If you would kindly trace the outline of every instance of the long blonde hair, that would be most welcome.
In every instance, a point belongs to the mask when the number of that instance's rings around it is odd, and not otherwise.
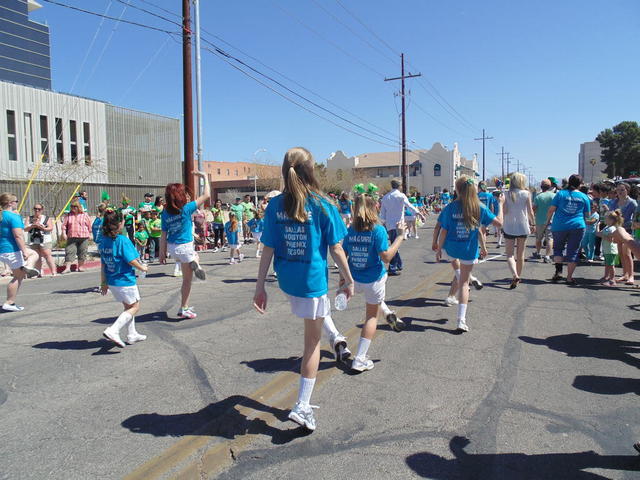
[[[455,187],[458,196],[457,200],[460,202],[463,216],[463,221],[467,229],[470,230],[477,228],[480,222],[480,203],[476,186],[474,180],[466,175],[462,175],[456,182]]]
[[[302,223],[307,222],[307,213],[305,209],[305,204],[308,197],[314,197],[318,199],[323,196],[318,182],[314,174],[314,162],[312,154],[303,147],[295,147],[288,150],[284,157],[282,168],[282,173],[284,181],[284,187],[283,191],[284,199],[284,208],[289,218]]]
[[[17,197],[13,194],[11,193],[5,192],[1,194],[0,195],[0,222],[2,221],[3,215],[3,210],[9,206],[13,201]]]
[[[353,220],[354,229],[359,232],[372,230],[378,222],[378,217],[376,200],[371,196],[365,193],[356,196],[354,207]]]
[[[509,195],[512,202],[516,202],[516,194],[515,190],[522,190],[526,189],[526,184],[527,184],[525,175],[519,172],[515,172],[510,175]]]

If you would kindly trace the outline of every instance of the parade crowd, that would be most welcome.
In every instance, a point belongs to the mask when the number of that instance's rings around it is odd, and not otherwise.
[[[125,196],[117,207],[106,198],[96,209],[97,217],[91,221],[84,191],[74,199],[62,223],[61,239],[65,242],[64,274],[77,261],[77,271],[84,271],[90,240],[97,244],[101,265],[100,293],[110,293],[124,308],[102,335],[121,348],[147,339],[136,330],[135,317],[142,304],[137,284],[154,260],[164,265],[170,257],[175,263],[174,275],[182,278],[178,317],[191,320],[198,315],[189,301],[193,278],[207,280],[198,251],[229,251],[229,264],[243,262],[247,244],[252,243],[260,260],[252,306],[261,314],[268,312],[268,295],[264,283],[272,270],[290,304],[292,315],[301,319],[304,338],[298,398],[288,418],[312,431],[317,427],[311,399],[319,366],[321,336],[324,330],[339,362],[351,360],[351,368],[359,373],[375,368],[368,354],[381,313],[394,331],[402,331],[406,325],[384,302],[387,278],[401,275],[404,267],[399,249],[405,239],[418,238],[418,228],[430,214],[438,214],[431,246],[438,261],[447,260],[452,268],[451,286],[443,304],[456,307],[457,331],[469,332],[467,320],[470,288],[483,289],[482,283],[472,275],[474,266],[488,255],[487,242],[491,234],[502,247],[511,278],[509,288],[516,289],[525,276],[526,239],[535,233],[533,259],[550,264],[551,282],[579,285],[574,275],[580,260],[589,266],[601,261],[605,268],[600,282],[605,286],[634,285],[634,256],[640,255],[640,216],[635,188],[624,182],[607,181],[585,187],[579,174],[559,183],[551,177],[542,181],[538,190],[527,187],[525,175],[512,173],[503,188],[494,188],[463,175],[456,180],[454,191],[423,196],[416,192],[407,197],[396,180],[391,180],[390,191],[381,196],[377,184],[359,184],[337,196],[324,194],[315,176],[313,156],[305,148],[297,147],[287,151],[282,165],[283,193],[273,191],[255,204],[249,195],[225,206],[219,199],[210,206],[210,185],[205,180],[202,194],[193,198],[182,183],[167,184],[163,197],[146,194],[136,209]],[[17,197],[9,192],[0,195],[0,260],[11,274],[3,310],[17,313],[24,309],[15,302],[23,279],[40,276],[45,263],[54,277],[58,273],[52,255],[53,220],[39,203],[24,220],[16,211]],[[340,281],[333,306],[342,311],[354,296],[363,295],[365,318],[354,354],[332,320],[328,276],[328,268],[337,267]],[[202,172],[194,172],[197,180],[206,178]]]

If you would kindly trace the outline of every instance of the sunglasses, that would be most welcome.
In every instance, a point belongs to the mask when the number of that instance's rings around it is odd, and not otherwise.
[[[42,208],[35,207],[32,209],[38,211],[42,210]]]

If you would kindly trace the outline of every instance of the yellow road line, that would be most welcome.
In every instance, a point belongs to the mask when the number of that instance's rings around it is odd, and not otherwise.
[[[151,459],[124,478],[126,480],[147,480],[159,478],[178,467],[183,461],[197,453],[215,438],[205,433],[210,425],[204,425],[198,432],[182,438],[158,456]],[[236,454],[248,447],[259,434],[247,434],[238,434],[232,439],[217,443],[203,452],[197,459],[193,460],[173,478],[181,480],[207,478],[219,473],[232,463],[231,450]],[[297,394],[299,374],[294,372],[283,372],[246,397],[262,403],[280,395],[277,401],[269,403],[273,408],[286,409],[295,401]],[[418,292],[428,293],[435,288],[439,281],[448,280],[451,275],[449,265],[439,270],[399,298],[401,300],[411,300]],[[239,405],[234,407],[240,415],[263,421],[269,426],[281,421],[271,412],[257,412],[251,407]],[[320,386],[340,370],[333,368],[319,372],[316,381],[316,388]],[[360,337],[360,328],[354,326],[345,334],[351,344]],[[398,309],[397,314],[401,318],[413,307],[407,306]],[[378,330],[376,336],[384,335],[384,331]]]

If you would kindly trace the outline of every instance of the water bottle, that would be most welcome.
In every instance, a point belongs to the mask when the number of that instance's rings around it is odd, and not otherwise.
[[[146,278],[146,274],[147,272],[143,270],[142,270],[138,272],[138,278],[140,279],[142,279]]]
[[[335,298],[334,303],[336,310],[340,311],[344,311],[347,307],[348,300],[346,294],[343,292],[341,292],[337,294]]]

